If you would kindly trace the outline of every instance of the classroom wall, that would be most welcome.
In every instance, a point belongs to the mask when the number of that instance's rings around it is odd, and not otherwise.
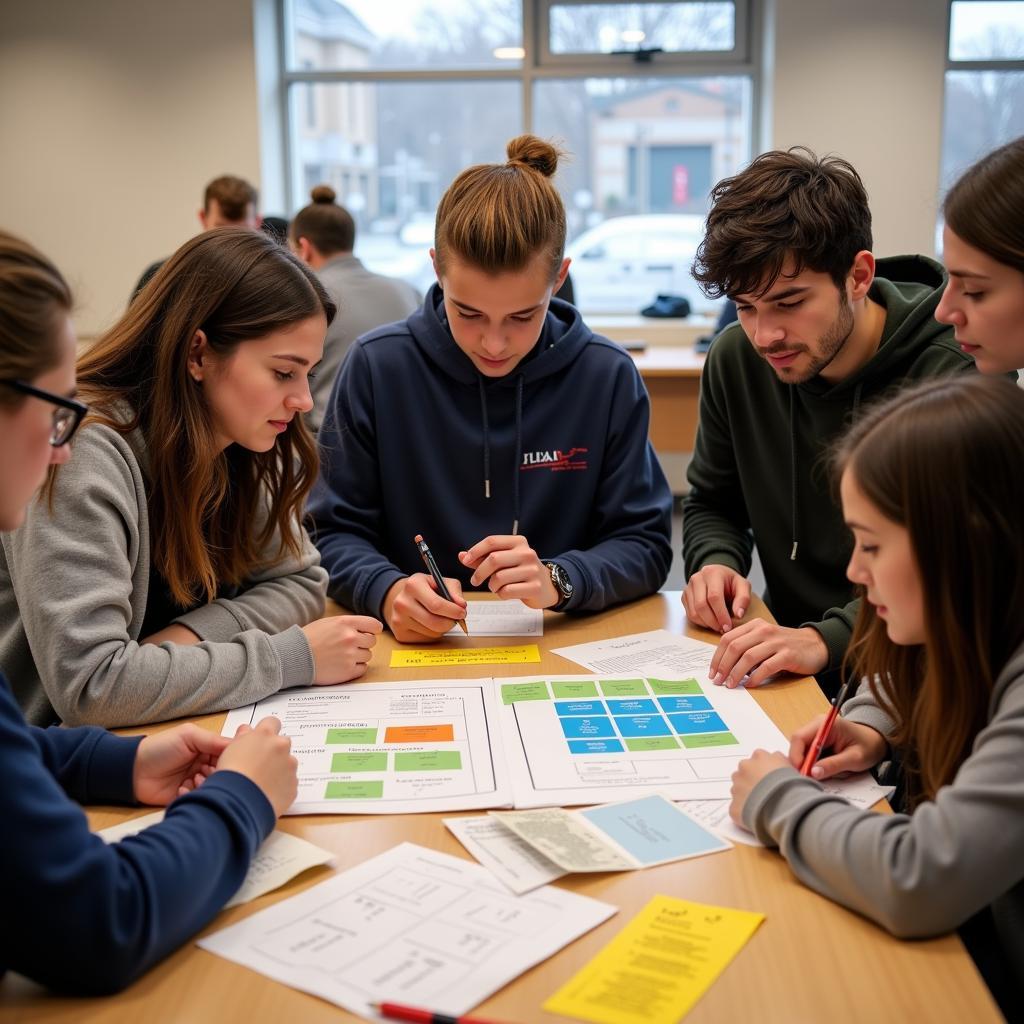
[[[4,153],[0,166],[0,224],[32,239],[68,273],[79,297],[78,326],[85,336],[102,330],[121,310],[138,275],[151,260],[167,255],[198,228],[195,216],[206,180],[227,171],[260,181],[260,109],[273,100],[273,86],[258,89],[253,48],[253,0],[5,0],[0,3],[0,116]],[[847,156],[864,174],[875,215],[877,253],[932,252],[937,199],[946,13],[944,0],[764,0],[766,31],[765,147],[803,143]],[[263,137],[265,172],[276,146],[273,127]],[[272,0],[254,0],[264,15],[273,10]]]
[[[807,144],[820,153],[835,152],[850,160],[862,175],[871,200],[876,255],[890,255],[907,252],[934,253],[939,187],[939,168],[948,4],[935,0],[775,0],[775,27],[768,44],[767,64],[772,97],[764,148]]]
[[[0,162],[0,225],[37,243],[68,274],[79,301],[77,325],[83,335],[100,331],[123,309],[138,275],[152,260],[166,256],[200,228],[196,216],[206,182],[221,173],[233,173],[259,181],[259,130],[255,88],[252,0],[3,0],[0,4],[0,129],[4,154]]]

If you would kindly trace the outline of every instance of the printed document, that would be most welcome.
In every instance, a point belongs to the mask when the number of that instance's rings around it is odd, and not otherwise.
[[[476,600],[468,602],[466,622],[471,637],[489,636],[543,636],[543,610],[528,607],[520,600],[498,600],[492,601]],[[456,625],[445,635],[454,636],[464,636],[460,626]]]

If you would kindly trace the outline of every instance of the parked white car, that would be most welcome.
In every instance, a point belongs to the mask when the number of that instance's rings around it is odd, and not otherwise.
[[[717,304],[705,297],[691,275],[690,268],[704,233],[704,218],[698,215],[649,214],[610,218],[579,235],[567,245],[566,254],[573,259],[570,270],[577,307],[584,313],[614,313],[637,314],[661,293],[684,296],[690,301],[692,312],[714,312]]]

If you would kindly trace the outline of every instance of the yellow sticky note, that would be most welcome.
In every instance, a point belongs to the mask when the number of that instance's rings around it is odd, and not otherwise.
[[[391,654],[390,667],[427,667],[449,665],[505,664],[536,663],[540,661],[538,644],[527,645],[467,648],[394,649]]]
[[[658,895],[588,964],[543,1004],[546,1011],[600,1024],[674,1024],[687,1013],[764,920],[764,914],[706,905]]]

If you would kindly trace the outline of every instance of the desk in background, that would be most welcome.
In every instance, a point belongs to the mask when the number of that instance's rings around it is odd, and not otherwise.
[[[687,1024],[729,1021],[770,1022],[951,1021],[974,1024],[1002,1019],[957,937],[905,943],[800,885],[777,852],[739,846],[732,851],[640,871],[564,878],[556,884],[616,905],[620,913],[503,988],[481,1007],[478,1015],[521,1024],[551,1024],[568,1020],[542,1011],[541,1003],[592,958],[656,893],[766,913],[768,919],[686,1018]],[[187,944],[117,997],[94,1000],[59,998],[12,974],[0,982],[0,1019],[6,1022],[126,1024],[260,1024],[272,1021],[335,1024],[359,1019],[338,1008]],[[279,827],[335,852],[335,869],[344,870],[405,840],[468,858],[442,824],[440,813],[389,817],[315,816],[282,818]],[[573,673],[573,664],[548,652],[555,647],[657,628],[682,629],[679,593],[665,593],[594,616],[564,616],[546,612],[541,664],[444,669],[444,675],[467,677]],[[797,679],[754,690],[755,698],[786,734],[826,707],[813,679]],[[216,931],[264,907],[322,881],[330,869],[317,869],[253,903],[222,912],[207,930]],[[400,674],[387,668],[394,641],[388,634],[378,644],[365,681],[386,681]],[[91,826],[98,829],[147,812],[148,808],[91,810]],[[401,678],[437,678],[439,669],[404,669]],[[223,714],[196,719],[210,729],[220,731]],[[459,639],[459,645],[492,646],[495,638]],[[711,634],[688,628],[689,635],[713,641]],[[767,617],[765,607],[756,600],[754,613]]]

